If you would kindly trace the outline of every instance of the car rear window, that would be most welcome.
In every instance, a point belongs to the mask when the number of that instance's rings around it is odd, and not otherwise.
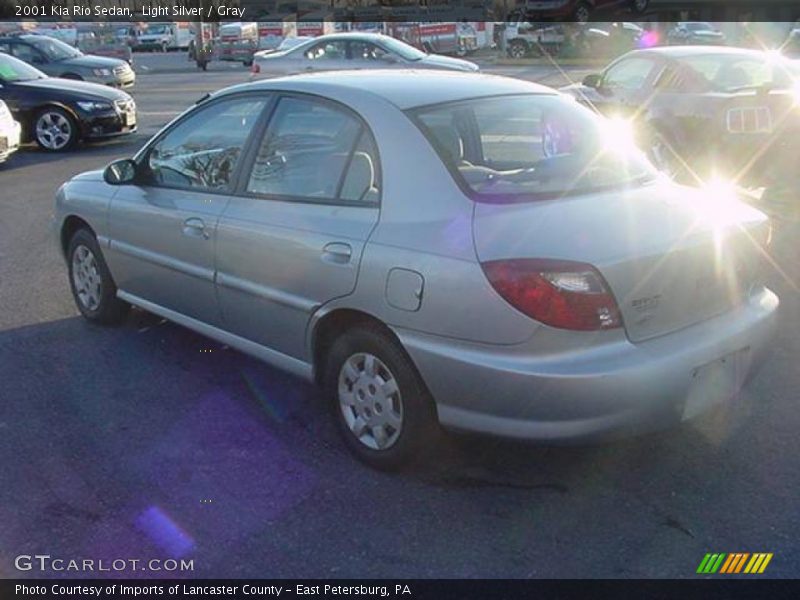
[[[490,202],[519,202],[642,184],[653,179],[657,173],[633,142],[629,123],[602,118],[569,98],[559,95],[530,94],[484,98],[415,109],[409,112],[458,182],[475,200]]]

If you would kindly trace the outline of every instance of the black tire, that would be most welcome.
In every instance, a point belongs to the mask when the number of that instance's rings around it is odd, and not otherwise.
[[[440,431],[434,403],[425,385],[408,356],[395,340],[376,326],[365,325],[356,327],[339,336],[328,349],[324,360],[322,383],[324,392],[330,401],[338,428],[347,446],[356,457],[367,465],[380,470],[395,470],[410,464],[436,443]],[[345,363],[364,355],[372,355],[382,364],[375,370],[381,380],[395,381],[398,392],[389,400],[393,407],[400,406],[401,425],[397,430],[395,441],[383,449],[369,447],[368,442],[375,443],[374,427],[365,426],[364,442],[351,430],[344,413],[349,409],[351,418],[355,418],[359,409],[354,406],[344,407],[339,398],[340,376],[346,390],[349,383],[343,372]],[[368,414],[375,392],[368,383],[362,383],[358,388],[366,391],[367,397],[362,396],[363,402],[360,408]],[[377,399],[371,417],[379,419],[384,412],[388,415],[389,409],[380,407]],[[365,370],[350,388],[355,401],[357,383],[369,373],[365,365]]]
[[[631,8],[634,13],[639,14],[646,12],[649,6],[649,0],[631,0]]]
[[[79,138],[79,129],[77,123],[70,113],[63,109],[55,106],[42,108],[38,111],[33,120],[31,129],[33,137],[39,147],[48,152],[60,152],[69,150],[76,144]],[[61,141],[48,143],[48,139],[56,140],[54,136],[46,137],[38,132],[40,120],[49,118],[50,123],[57,124],[63,124],[62,132],[65,128],[68,132],[65,136],[67,141]]]
[[[70,288],[75,302],[82,315],[89,321],[106,325],[118,324],[124,320],[130,308],[129,304],[117,298],[117,288],[103,257],[101,250],[93,233],[86,229],[80,229],[75,232],[70,240],[67,251],[67,258]],[[80,291],[77,286],[75,269],[79,268],[76,264],[76,255],[84,249],[88,250],[93,257],[99,284],[99,301],[94,304],[81,299]]]
[[[521,40],[512,40],[509,45],[508,49],[508,53],[511,58],[515,58],[519,59],[523,58],[528,55],[529,49],[527,43]]]

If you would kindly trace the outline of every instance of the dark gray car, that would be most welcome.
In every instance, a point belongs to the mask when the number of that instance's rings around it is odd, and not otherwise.
[[[9,54],[31,65],[53,77],[81,80],[122,88],[132,87],[135,82],[135,73],[125,60],[86,54],[71,46],[54,38],[38,35],[20,35],[18,36],[0,37],[0,52]]]

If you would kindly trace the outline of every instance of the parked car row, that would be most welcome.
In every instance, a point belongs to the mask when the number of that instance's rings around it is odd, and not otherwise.
[[[9,112],[11,117],[22,128],[6,125],[13,132],[4,134],[0,128],[0,155],[2,150],[4,136],[8,150],[18,147],[19,143],[34,141],[45,151],[56,152],[67,150],[81,140],[95,140],[129,134],[136,131],[137,123],[136,106],[131,96],[123,91],[109,86],[77,80],[51,77],[30,65],[10,55],[0,53],[0,99]]]

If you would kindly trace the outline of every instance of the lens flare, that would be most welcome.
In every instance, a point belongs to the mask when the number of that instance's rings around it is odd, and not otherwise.
[[[606,149],[618,152],[629,152],[637,148],[634,131],[633,123],[628,119],[618,116],[613,116],[606,119],[602,127]]]

